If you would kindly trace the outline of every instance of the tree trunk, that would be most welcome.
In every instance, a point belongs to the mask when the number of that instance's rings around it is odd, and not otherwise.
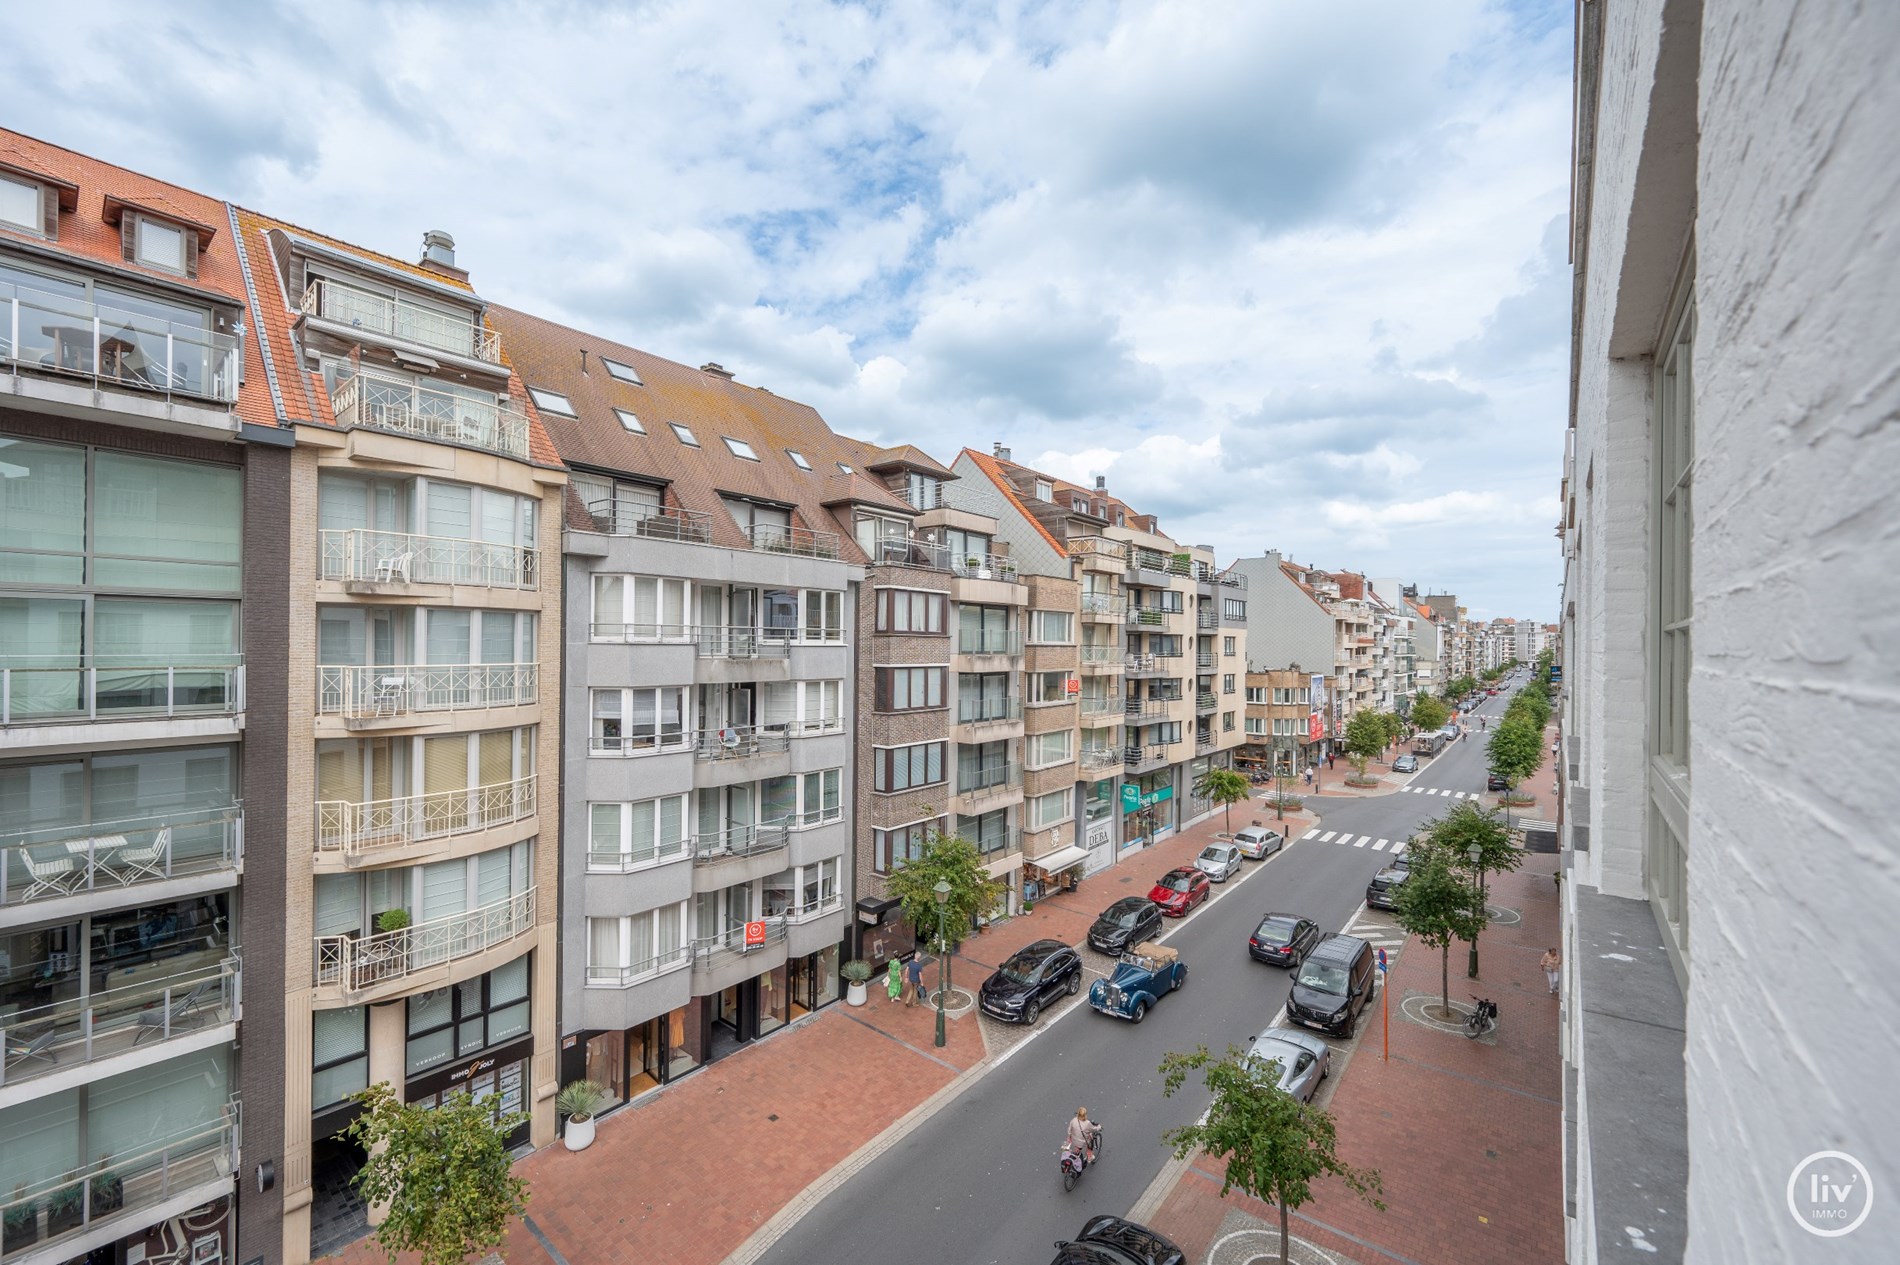
[[[1231,812],[1232,802],[1230,801],[1224,805],[1224,819],[1227,832],[1231,835]]]
[[[1288,1206],[1283,1200],[1280,1204],[1280,1265],[1290,1265],[1289,1244],[1289,1213]]]
[[[1441,984],[1443,995],[1441,1000],[1442,1004],[1441,1014],[1448,1019],[1452,1013],[1449,1004],[1448,964],[1450,939],[1448,938],[1441,950]]]

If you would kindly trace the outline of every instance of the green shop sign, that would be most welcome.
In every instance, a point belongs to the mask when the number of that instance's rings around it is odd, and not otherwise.
[[[1144,795],[1136,784],[1124,783],[1121,787],[1121,805],[1124,813],[1132,813],[1172,798],[1172,786],[1164,786],[1157,790]]]

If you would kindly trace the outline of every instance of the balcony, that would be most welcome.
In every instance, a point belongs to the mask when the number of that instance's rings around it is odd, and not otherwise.
[[[0,363],[12,370],[65,378],[99,389],[124,390],[167,400],[181,397],[228,407],[236,402],[239,382],[239,345],[236,337],[72,297],[60,296],[0,282]]]
[[[539,667],[535,662],[506,664],[319,666],[318,714],[340,716],[347,725],[380,721],[398,721],[421,714],[456,713],[536,703]]]
[[[676,838],[623,849],[597,849],[590,846],[587,857],[587,872],[607,874],[632,872],[665,863],[684,859],[693,853],[694,838],[688,834]]]
[[[585,987],[625,989],[644,979],[657,976],[692,961],[692,945],[686,944],[658,954],[644,961],[624,966],[598,966],[590,964],[586,967]]]
[[[789,842],[789,826],[785,822],[737,825],[720,830],[693,835],[693,859],[696,866],[714,865],[731,860],[757,856],[785,849]]]
[[[115,1235],[142,1231],[153,1218],[146,1212],[165,1204],[188,1209],[232,1192],[232,1175],[238,1168],[241,1136],[239,1103],[232,1099],[223,1104],[213,1119],[139,1139],[127,1151],[99,1158],[84,1165],[32,1183],[15,1186],[0,1203],[0,1223],[8,1227],[7,1244],[42,1244],[41,1250],[20,1253],[35,1260],[67,1260],[69,1255],[58,1248],[62,1240],[77,1246],[102,1234]],[[86,1252],[72,1252],[71,1259],[88,1260]]]
[[[387,585],[448,584],[515,589],[535,589],[538,584],[538,550],[530,546],[503,545],[472,540],[363,529],[326,529],[319,532],[319,579],[374,586],[366,591],[374,594]]]
[[[1165,766],[1169,763],[1168,745],[1163,742],[1129,745],[1123,752],[1124,771],[1131,775],[1149,772]]]
[[[319,801],[316,805],[316,841],[318,852],[339,854],[347,864],[356,864],[393,848],[481,832],[534,816],[538,808],[535,776],[495,784],[365,802]]]
[[[1086,771],[1098,771],[1122,766],[1124,762],[1124,752],[1123,748],[1107,747],[1085,747],[1078,757],[1079,767]]]
[[[192,655],[180,653],[155,662],[153,656],[62,655],[40,656],[0,655],[0,726],[236,714],[244,710],[244,670],[240,654]]]
[[[1206,672],[1213,670],[1216,663],[1216,657],[1211,650],[1201,650],[1196,653],[1196,665],[1197,671]]]
[[[1003,697],[979,696],[973,697],[958,697],[955,722],[960,725],[982,726],[1015,722],[1022,720],[1023,706],[1021,696],[1012,695]]]
[[[527,458],[528,418],[506,399],[497,402],[476,398],[419,382],[364,370],[338,385],[331,397],[336,422],[343,426],[364,426],[437,442],[450,442],[480,448],[519,459]]]
[[[193,879],[217,875],[233,882],[241,869],[243,850],[243,811],[240,803],[221,808],[0,833],[0,911],[32,905],[52,913],[51,901],[74,900],[82,904],[94,891],[112,893],[177,879]]]
[[[1129,573],[1144,572],[1159,578],[1153,580],[1144,579],[1139,582],[1148,587],[1169,587],[1169,577],[1192,575],[1191,556],[1185,553],[1165,554],[1155,550],[1137,547],[1128,549],[1126,556],[1126,566]]]
[[[1203,754],[1213,749],[1217,743],[1215,734],[1207,730],[1197,730],[1195,737],[1196,754]]]
[[[1182,613],[1176,610],[1130,605],[1125,612],[1125,624],[1131,627],[1160,628],[1170,626],[1174,617]]]
[[[0,1071],[0,1089],[147,1047],[154,1049],[189,1033],[211,1030],[235,1022],[240,999],[241,963],[233,957],[161,977],[154,977],[77,998],[15,1011],[0,1020],[0,1046],[8,1052]],[[111,1069],[101,1069],[87,1079],[114,1074]],[[178,960],[189,961],[201,955],[192,954]]]
[[[789,656],[791,641],[796,635],[797,629],[779,628],[762,630],[749,626],[701,626],[694,631],[698,657],[707,658],[747,660],[765,658],[785,658]]]
[[[839,538],[836,533],[812,530],[803,527],[766,524],[754,524],[744,529],[752,548],[757,550],[826,559],[839,559]]]
[[[1126,655],[1123,660],[1125,672],[1130,677],[1154,677],[1171,675],[1179,671],[1179,665],[1174,661],[1180,658],[1178,654],[1171,656],[1150,653]]]
[[[949,568],[954,576],[960,579],[979,580],[992,580],[1010,583],[1020,583],[1020,578],[1014,561],[1005,556],[993,554],[983,554],[951,558]]]
[[[869,554],[872,565],[901,566],[948,572],[950,568],[949,547],[940,542],[908,537],[887,537],[875,540]]]
[[[587,509],[595,530],[609,534],[707,544],[713,543],[711,515],[704,512],[609,499],[589,503]]]
[[[999,762],[978,766],[960,768],[957,772],[954,795],[965,804],[973,804],[1006,795],[1022,786],[1022,768],[1017,762]],[[979,814],[966,812],[959,808],[960,814],[971,816]]]
[[[704,761],[717,761],[749,758],[761,755],[786,753],[789,749],[788,734],[781,729],[752,726],[729,726],[719,729],[702,730],[698,733],[694,747],[695,758]]]
[[[1170,700],[1154,697],[1142,699],[1132,698],[1126,701],[1123,712],[1124,723],[1132,725],[1146,724],[1166,720],[1169,714]]]
[[[658,726],[649,721],[629,726],[631,732],[589,735],[589,756],[636,756],[652,754],[681,753],[691,750],[696,742],[696,735],[680,726],[676,718]]]
[[[1096,592],[1084,592],[1080,598],[1080,611],[1084,622],[1104,622],[1121,623],[1127,611],[1126,597]]]
[[[1195,708],[1196,714],[1210,714],[1218,709],[1218,699],[1213,693],[1201,692],[1196,695]]]
[[[1218,613],[1210,607],[1197,610],[1196,615],[1196,626],[1198,631],[1215,631],[1220,627]]]
[[[1086,569],[1119,572],[1123,570],[1129,556],[1129,547],[1124,543],[1097,536],[1068,538],[1066,546],[1069,557],[1080,560]]]
[[[1114,719],[1119,721],[1125,711],[1125,699],[1119,695],[1093,695],[1085,694],[1080,697],[1080,715],[1085,721],[1089,719]]]
[[[315,986],[355,993],[480,954],[533,931],[535,920],[535,888],[480,908],[394,930],[366,935],[315,936]]]
[[[972,629],[958,631],[955,653],[962,655],[987,656],[1020,656],[1022,652],[1022,634],[1015,630]]]
[[[392,298],[327,279],[312,280],[303,296],[299,310],[305,315],[391,340],[426,347],[499,366],[501,362],[500,336],[470,319],[398,298]]]
[[[786,915],[781,914],[752,923],[733,923],[721,932],[695,938],[691,943],[691,953],[696,968],[713,967],[734,959],[767,950],[784,942],[789,920]],[[757,926],[763,922],[762,935],[748,940],[747,926]]]

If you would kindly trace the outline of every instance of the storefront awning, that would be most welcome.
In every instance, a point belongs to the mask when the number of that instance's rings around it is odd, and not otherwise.
[[[1084,847],[1072,845],[1030,863],[1047,872],[1053,874],[1072,868],[1087,859],[1090,851]]]
[[[896,898],[884,898],[866,897],[856,901],[855,906],[860,924],[875,926],[888,914],[902,903]]]

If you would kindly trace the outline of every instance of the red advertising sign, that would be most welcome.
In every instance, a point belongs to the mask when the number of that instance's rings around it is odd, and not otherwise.
[[[1321,741],[1325,736],[1325,717],[1321,714],[1316,712],[1309,715],[1309,741]]]
[[[767,936],[767,924],[763,921],[749,921],[745,924],[744,935],[744,943],[747,948],[765,945]]]
[[[1071,696],[1079,694],[1080,688],[1080,678],[1071,676],[1066,681],[1066,693]]]

